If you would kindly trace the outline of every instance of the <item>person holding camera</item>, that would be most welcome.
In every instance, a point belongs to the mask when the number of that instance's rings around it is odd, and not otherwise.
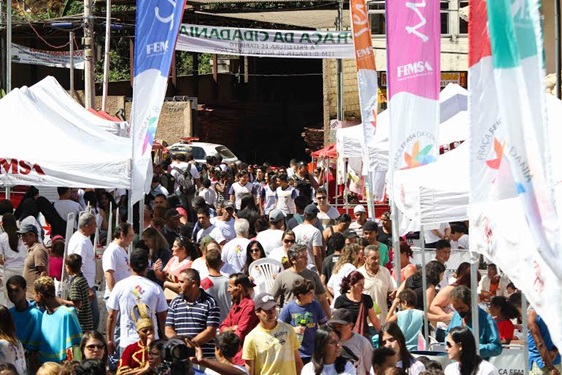
[[[215,340],[215,354],[216,360],[203,357],[203,352],[200,346],[195,347],[195,357],[191,358],[192,363],[197,364],[205,368],[205,374],[210,375],[248,375],[248,372],[245,366],[237,365],[233,362],[235,356],[241,344],[240,338],[233,331],[228,331],[218,335]]]

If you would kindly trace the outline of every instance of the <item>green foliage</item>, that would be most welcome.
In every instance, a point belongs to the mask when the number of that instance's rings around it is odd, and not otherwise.
[[[194,73],[193,68],[193,54],[189,52],[182,51],[178,51],[176,54],[176,59],[177,75],[180,76],[191,75]],[[198,69],[199,74],[208,74],[212,72],[211,61],[212,55],[208,53],[198,54],[199,58],[198,59],[199,64]]]

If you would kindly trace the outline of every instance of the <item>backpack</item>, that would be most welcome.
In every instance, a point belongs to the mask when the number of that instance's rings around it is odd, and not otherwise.
[[[173,167],[172,170],[177,170],[178,174],[176,178],[176,182],[178,185],[182,194],[194,194],[196,189],[195,188],[195,184],[194,179],[191,173],[191,165],[188,165],[185,171],[178,167]]]

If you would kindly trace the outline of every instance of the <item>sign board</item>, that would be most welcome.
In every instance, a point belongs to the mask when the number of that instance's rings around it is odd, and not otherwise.
[[[176,50],[205,53],[265,57],[296,58],[326,58],[343,59],[354,58],[354,47],[351,32],[347,31],[307,31],[254,29],[210,26],[202,25],[182,24],[180,30],[176,46]]]
[[[441,89],[445,87],[450,83],[454,83],[466,88],[467,86],[467,72],[441,72],[440,85]],[[387,72],[379,72],[380,82],[380,87],[387,87]]]
[[[70,51],[52,51],[35,49],[28,47],[12,43],[12,63],[38,65],[62,68],[70,68]],[[74,51],[74,68],[84,70],[84,57],[83,50]]]

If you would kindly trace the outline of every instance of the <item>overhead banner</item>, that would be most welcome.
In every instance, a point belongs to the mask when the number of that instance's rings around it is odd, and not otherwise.
[[[176,47],[177,50],[193,52],[219,54],[264,57],[297,58],[321,58],[347,59],[354,57],[353,37],[349,31],[306,31],[255,29],[183,24],[182,23]]]
[[[150,189],[151,176],[147,172],[152,169],[151,158],[151,152],[159,118],[167,87],[167,83],[176,41],[183,14],[184,2],[149,0],[137,0],[134,64],[133,98],[131,122],[133,143],[133,161],[132,204],[141,200]]]
[[[12,63],[26,64],[47,66],[61,68],[70,68],[70,51],[52,51],[35,49],[28,47],[12,43]],[[84,70],[84,59],[83,50],[78,50],[73,52],[74,58],[74,68]]]

